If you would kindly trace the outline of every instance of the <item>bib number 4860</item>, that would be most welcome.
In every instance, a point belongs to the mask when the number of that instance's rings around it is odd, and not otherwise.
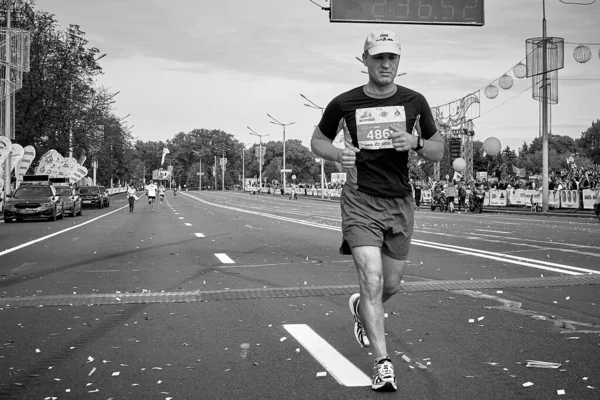
[[[382,129],[373,129],[368,132],[367,137],[367,138],[371,140],[375,140],[388,139],[390,136],[390,129],[385,128],[387,129],[380,130]]]

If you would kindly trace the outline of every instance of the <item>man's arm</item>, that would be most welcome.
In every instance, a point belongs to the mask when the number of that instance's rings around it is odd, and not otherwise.
[[[333,145],[333,141],[325,136],[320,130],[318,126],[316,126],[311,139],[311,149],[313,153],[322,158],[326,160],[340,162],[340,154],[343,150],[338,148]]]
[[[427,139],[422,139],[423,147],[419,150],[416,151],[420,157],[429,161],[438,162],[443,158],[444,152],[444,142],[442,137],[440,133],[436,132],[431,138]]]

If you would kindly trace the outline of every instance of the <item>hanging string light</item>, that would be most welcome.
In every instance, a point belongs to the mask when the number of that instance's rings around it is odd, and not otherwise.
[[[588,62],[591,58],[591,50],[585,45],[579,45],[574,49],[573,56],[575,60],[579,63],[584,63]]]
[[[507,74],[505,74],[499,78],[499,85],[502,89],[506,90],[510,89],[513,85],[513,80],[511,76]]]
[[[516,78],[521,79],[525,77],[526,75],[526,65],[521,62],[519,62],[513,69],[513,74],[514,74]]]
[[[484,91],[485,96],[489,99],[493,99],[497,97],[499,92],[498,88],[495,85],[491,84],[487,86]]]

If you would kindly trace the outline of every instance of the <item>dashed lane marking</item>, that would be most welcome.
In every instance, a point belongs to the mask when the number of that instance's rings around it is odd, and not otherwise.
[[[187,226],[192,226],[192,224],[190,223],[183,223]]]
[[[458,246],[446,245],[434,242],[413,239],[412,243],[415,245],[440,250],[477,257],[485,258],[521,266],[572,275],[589,274],[600,274],[600,271],[576,267],[555,263],[550,263],[543,261],[529,258],[509,256],[503,253],[472,249]],[[259,212],[237,207],[233,207],[214,203],[204,200],[192,195],[186,194],[185,195],[201,203],[216,207],[264,217],[293,223],[341,232],[341,227],[334,226],[271,214],[263,212]]]
[[[303,324],[287,324],[283,327],[315,358],[339,384],[349,387],[358,387],[369,386],[371,382],[369,377],[347,359],[332,346],[307,325]]]
[[[234,264],[235,262],[228,256],[224,253],[215,253],[215,256],[224,264]]]
[[[179,219],[184,219],[184,217],[179,217]]]
[[[201,233],[195,233],[196,237],[205,237],[205,235]]]

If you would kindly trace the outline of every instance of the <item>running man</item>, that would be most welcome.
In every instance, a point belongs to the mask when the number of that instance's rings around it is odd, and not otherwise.
[[[152,206],[152,212],[154,212],[154,204],[156,196],[157,188],[152,179],[149,184],[146,188],[149,204],[153,205]]]
[[[163,204],[163,200],[165,196],[165,187],[161,184],[159,188],[160,204]]]
[[[364,45],[363,61],[368,70],[369,79],[366,85],[357,87],[336,97],[328,104],[311,140],[312,151],[319,157],[341,163],[348,176],[341,197],[342,230],[344,239],[351,251],[358,273],[360,292],[352,295],[349,300],[350,309],[354,319],[354,335],[362,347],[371,347],[374,358],[374,369],[371,389],[376,390],[398,390],[393,366],[386,347],[383,304],[399,291],[409,251],[413,230],[415,202],[412,196],[409,180],[408,162],[409,150],[413,150],[425,160],[438,161],[442,159],[444,145],[425,97],[419,93],[394,83],[400,59],[401,46],[395,33],[387,28],[369,34]],[[340,119],[344,119],[345,147],[342,151],[333,145]],[[413,128],[419,135],[412,135]]]
[[[137,198],[136,197],[136,190],[133,184],[129,184],[127,192],[127,194],[129,205],[129,211],[133,213],[134,208],[134,204]]]

